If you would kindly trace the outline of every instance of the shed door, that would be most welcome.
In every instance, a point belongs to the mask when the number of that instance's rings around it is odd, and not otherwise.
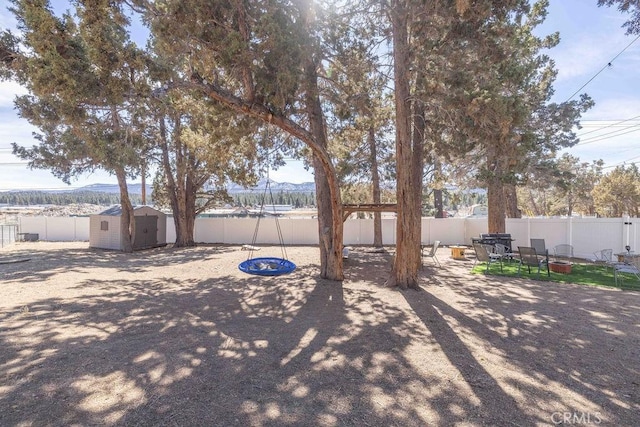
[[[157,246],[158,216],[135,216],[135,233],[134,250]]]

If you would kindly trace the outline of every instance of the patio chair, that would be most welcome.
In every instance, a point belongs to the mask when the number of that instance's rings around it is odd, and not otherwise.
[[[537,254],[540,255],[548,255],[548,252],[545,245],[545,240],[543,239],[531,238],[530,241],[530,247],[534,248],[535,249]]]
[[[613,262],[613,249],[602,249],[602,250],[594,252],[594,256],[588,259],[594,264],[597,265],[604,265],[607,272],[609,267],[613,268],[614,264],[618,264]]]
[[[430,247],[429,252],[425,253],[425,248],[429,248],[424,246],[423,245],[421,253],[423,261],[425,257],[427,258],[431,258],[438,267],[442,267],[436,255],[439,244],[440,246],[440,241],[436,240],[431,247]],[[424,265],[424,263],[421,264]]]
[[[626,257],[625,255],[623,263],[613,263],[614,274],[614,278],[616,286],[618,286],[618,279],[623,280],[623,276],[620,276],[620,273],[633,276],[640,281],[640,267],[638,264],[637,258],[633,257]]]
[[[495,262],[499,262],[501,272],[503,271],[502,258],[499,254],[492,252],[493,248],[491,245],[487,245],[479,243],[472,243],[476,254],[476,259],[472,268],[476,265],[477,262],[486,262],[486,272],[489,272],[490,265]]]
[[[513,253],[506,245],[498,243],[496,243],[493,248],[495,253],[501,256],[503,260],[506,259],[512,260],[515,259],[516,254]]]
[[[570,259],[574,257],[574,249],[572,245],[566,244],[559,244],[561,245],[556,245],[554,248],[554,255],[556,259],[561,258],[566,258],[570,260]]]
[[[541,270],[545,265],[549,278],[550,274],[548,256],[546,252],[542,255],[539,255],[534,247],[520,247],[519,245],[518,250],[520,257],[520,263],[518,269],[518,275],[520,275],[522,266],[525,265],[527,268],[530,275],[531,273],[531,267],[537,267],[537,276],[540,277]]]

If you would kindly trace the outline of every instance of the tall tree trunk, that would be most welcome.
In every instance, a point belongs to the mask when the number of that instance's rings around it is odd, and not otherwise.
[[[518,208],[516,186],[513,184],[505,184],[504,189],[505,194],[506,212],[506,216],[509,218],[522,218],[522,211]]]
[[[186,247],[195,246],[193,230],[193,224],[195,220],[195,197],[196,191],[190,178],[188,168],[182,155],[182,164],[176,167],[177,173],[177,184],[173,190],[170,197],[175,198],[174,222],[176,229],[176,236],[175,247]]]
[[[540,209],[537,202],[532,190],[528,190],[529,199],[529,203],[530,203],[533,209],[533,215],[536,216],[541,216]]]
[[[488,233],[504,233],[506,228],[505,213],[505,200],[503,184],[500,176],[492,175],[487,181],[488,223]]]
[[[146,205],[146,160],[143,159],[142,163],[141,172],[141,199],[142,205]]]
[[[423,103],[413,103],[413,116],[412,150],[410,170],[411,172],[411,182],[410,187],[414,194],[412,194],[414,206],[413,214],[414,216],[412,220],[415,225],[416,241],[413,243],[417,244],[416,270],[416,274],[422,264],[421,253],[420,249],[422,242],[421,230],[422,216],[422,187],[424,168],[424,144],[426,132],[426,111]],[[416,87],[423,87],[425,83],[424,74],[419,71],[417,76],[416,83]]]
[[[342,251],[343,247],[343,230],[342,207],[337,177],[328,157],[325,157],[328,145],[323,113],[318,88],[317,64],[310,36],[307,45],[308,47],[304,67],[304,95],[305,107],[310,127],[310,132],[317,147],[321,149],[321,153],[314,150],[313,160],[318,214],[321,277],[326,279],[342,281],[344,279]],[[313,9],[302,4],[303,21],[310,30],[313,26]]]
[[[381,204],[380,176],[378,168],[377,149],[375,135],[375,129],[372,124],[369,128],[368,137],[368,142],[370,150],[370,160],[372,171],[372,195],[374,204]],[[373,247],[383,247],[382,234],[382,229],[381,212],[374,212],[374,230]]]
[[[118,167],[114,170],[117,178],[120,192],[121,210],[120,229],[120,233],[122,252],[133,253],[135,230],[135,221],[132,202],[131,203],[128,191],[126,179],[126,174],[123,168]]]
[[[194,235],[194,231],[196,212],[197,187],[191,176],[191,169],[189,169],[185,178],[184,185],[184,190],[182,195],[184,199],[183,208],[184,215],[183,213],[182,223],[183,221],[182,237],[179,243],[183,247],[188,247],[195,246]]]
[[[435,218],[444,218],[443,195],[443,193],[441,189],[438,188],[433,190],[434,205],[435,211],[435,215],[434,213]]]
[[[415,151],[412,143],[411,120],[411,103],[409,83],[409,67],[408,14],[403,2],[399,0],[394,2],[390,12],[393,31],[393,47],[395,86],[396,134],[396,165],[397,181],[396,186],[398,210],[397,215],[396,240],[396,254],[391,276],[388,282],[389,286],[397,286],[403,289],[410,288],[419,289],[418,280],[418,272],[420,265],[420,252],[421,224],[420,220],[421,184],[416,185],[414,156],[422,157],[422,153]]]
[[[175,153],[175,172],[172,167],[169,156],[170,146],[164,117],[160,117],[160,142],[162,154],[162,165],[166,181],[166,189],[173,216],[174,225],[176,233],[175,247],[186,247],[195,246],[194,237],[195,207],[195,189],[188,178],[189,170],[180,137],[181,130],[180,117],[173,117],[174,126],[172,139]]]
[[[195,246],[193,230],[193,224],[195,220],[195,211],[194,200],[195,190],[189,187],[188,183],[185,181],[185,188],[180,187],[176,188],[177,191],[175,196],[176,200],[177,209],[174,213],[174,222],[176,229],[176,236],[175,247],[186,247]]]
[[[121,211],[120,228],[121,246],[123,251],[127,253],[133,253],[135,234],[135,221],[133,209],[128,190],[125,170],[123,166],[117,165],[114,168],[120,191]],[[117,134],[121,129],[120,116],[115,106],[111,106],[111,117],[113,129]]]
[[[503,174],[508,168],[503,164],[504,156],[503,149],[499,148],[507,146],[503,140],[503,144],[493,145],[487,149],[487,193],[488,215],[488,233],[504,233],[506,225],[505,217],[506,211],[506,203],[504,187]]]
[[[433,193],[435,213],[435,218],[444,218],[443,193],[442,189],[438,188],[434,188]],[[439,176],[440,174],[440,163],[438,160],[434,160],[434,175]]]

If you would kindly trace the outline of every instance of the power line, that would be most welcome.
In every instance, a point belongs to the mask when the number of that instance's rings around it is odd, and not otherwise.
[[[601,128],[592,130],[581,134],[581,136],[600,131],[606,129],[610,127],[616,126],[626,122],[640,118],[640,115],[634,117],[616,122],[608,125]]]
[[[628,164],[631,165],[635,165],[636,163],[630,161],[640,158],[640,156],[637,156],[619,163],[615,165],[604,167],[601,169],[609,169],[624,165]]]
[[[640,35],[632,41],[621,51],[615,56],[600,70],[574,93],[568,98],[565,102],[569,101],[585,87],[607,68],[611,67],[614,61],[634,43],[639,39],[640,39]]]
[[[596,124],[591,125],[590,122],[622,122],[630,120],[631,120],[635,119],[633,118],[629,119],[590,119],[581,121],[581,123],[585,126],[599,126]],[[640,116],[636,116],[639,117],[640,117]]]
[[[634,125],[626,127],[623,129],[613,131],[597,136],[590,137],[583,141],[581,140],[577,145],[586,145],[595,142],[613,138],[638,131],[640,131],[640,124],[638,125]]]
[[[640,128],[636,128],[638,129],[633,129],[625,132],[610,136],[606,136],[601,138],[597,137],[593,137],[596,139],[590,139],[585,143],[581,144],[584,145],[595,142],[611,139],[624,135],[640,131]]]

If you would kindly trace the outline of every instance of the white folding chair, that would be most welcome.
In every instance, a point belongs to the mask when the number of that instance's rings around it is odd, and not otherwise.
[[[423,246],[421,252],[422,258],[431,258],[438,267],[442,267],[436,255],[437,254],[437,250],[440,244],[440,241],[436,240],[428,252],[425,253],[425,249],[428,248]],[[424,265],[424,263],[421,264]]]

